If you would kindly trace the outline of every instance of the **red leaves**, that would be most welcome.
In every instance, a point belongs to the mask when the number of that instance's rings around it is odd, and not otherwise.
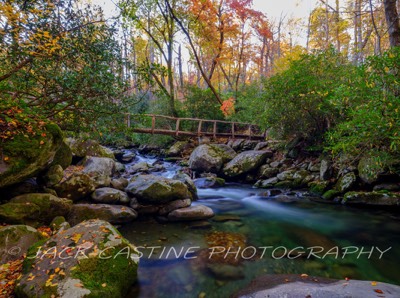
[[[220,108],[225,117],[229,116],[235,113],[235,106],[234,108],[235,99],[231,97],[231,98],[228,99],[224,101],[223,102]]]
[[[23,258],[20,258],[20,259],[13,261],[0,265],[0,280],[3,282],[0,282],[0,297],[13,297],[14,289],[16,285],[16,280],[21,276],[22,272],[22,266]]]

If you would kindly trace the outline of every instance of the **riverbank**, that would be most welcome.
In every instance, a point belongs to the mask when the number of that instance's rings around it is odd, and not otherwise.
[[[329,186],[338,184],[334,169],[328,181],[320,179],[325,163],[319,158],[297,159],[286,157],[270,143],[241,142],[241,148],[233,149],[233,143],[214,145],[204,144],[199,147],[183,142],[167,149],[153,147],[105,149],[94,142],[71,140],[68,145],[74,165],[65,168],[48,170],[39,176],[37,183],[30,181],[3,190],[4,206],[23,203],[21,198],[15,199],[21,192],[25,203],[40,207],[29,193],[48,193],[42,201],[52,200],[59,205],[58,196],[73,200],[64,208],[46,209],[47,214],[27,211],[13,223],[23,223],[37,227],[52,220],[53,210],[62,211],[65,218],[62,230],[69,229],[68,224],[80,224],[83,220],[99,218],[118,225],[123,237],[136,246],[135,253],[139,261],[137,275],[130,281],[138,283],[130,291],[129,297],[171,296],[183,297],[205,295],[209,297],[227,297],[245,288],[252,280],[267,273],[321,276],[326,278],[375,280],[392,283],[398,283],[396,261],[400,258],[399,239],[386,237],[382,234],[395,235],[400,227],[398,212],[392,208],[359,211],[358,205],[342,204],[341,200],[328,200],[312,192],[305,183],[325,182]],[[266,180],[265,173],[274,173],[276,179],[286,183],[272,186],[267,189],[252,186]],[[343,258],[343,248],[358,251]],[[309,248],[321,247],[320,254],[315,250],[309,255]],[[363,184],[353,184],[353,191]],[[60,230],[55,229],[52,236],[56,237]],[[80,239],[70,236],[81,246]],[[94,156],[105,154],[109,157]],[[373,249],[375,253],[367,255]],[[379,251],[384,251],[380,258]]]

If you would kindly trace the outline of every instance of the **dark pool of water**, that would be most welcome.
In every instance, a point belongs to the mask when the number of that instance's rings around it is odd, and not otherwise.
[[[305,274],[338,279],[346,278],[379,281],[400,284],[399,262],[400,258],[400,215],[398,211],[364,210],[338,205],[329,205],[312,202],[300,193],[294,194],[295,201],[282,203],[261,195],[262,191],[246,186],[231,185],[218,189],[199,190],[200,200],[194,204],[205,204],[215,210],[216,216],[207,222],[195,223],[175,223],[161,224],[152,219],[143,219],[124,226],[120,230],[125,237],[138,247],[143,254],[138,271],[138,285],[130,292],[129,297],[227,297],[244,288],[255,278],[267,274]],[[233,257],[235,250],[229,254],[223,253],[222,249],[232,245],[243,245],[237,259]],[[358,252],[350,255],[342,254],[347,246],[348,252],[358,250]],[[295,252],[305,251],[302,256],[295,258]],[[301,246],[289,255],[284,252]],[[254,258],[247,260],[254,252],[257,248]],[[314,252],[317,256],[310,254],[311,247]],[[390,249],[381,256],[380,252]],[[318,255],[316,250],[323,250]],[[372,250],[371,256],[366,252]],[[360,254],[362,248],[364,253]]]

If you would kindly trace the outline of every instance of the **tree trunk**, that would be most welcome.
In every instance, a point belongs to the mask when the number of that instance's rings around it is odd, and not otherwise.
[[[384,3],[386,20],[388,28],[390,44],[391,47],[400,46],[400,28],[399,15],[397,10],[396,1],[397,0],[384,0]]]

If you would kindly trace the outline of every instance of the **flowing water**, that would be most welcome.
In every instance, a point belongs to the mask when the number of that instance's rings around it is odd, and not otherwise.
[[[138,285],[132,289],[129,297],[197,297],[205,294],[205,297],[228,297],[244,288],[255,278],[267,274],[306,274],[313,276],[341,279],[346,278],[379,281],[400,284],[400,272],[398,268],[400,257],[400,215],[398,211],[359,209],[346,206],[322,204],[311,201],[305,192],[290,193],[281,200],[268,196],[265,190],[255,189],[248,185],[229,184],[217,189],[198,189],[199,200],[193,203],[206,205],[213,209],[216,215],[213,219],[203,222],[173,223],[161,224],[152,219],[142,219],[121,227],[120,231],[125,237],[137,246],[142,254],[138,272]],[[157,174],[171,177],[180,168],[172,163],[162,163],[166,170]],[[146,158],[139,155],[139,160],[154,164],[158,162],[155,158]]]

